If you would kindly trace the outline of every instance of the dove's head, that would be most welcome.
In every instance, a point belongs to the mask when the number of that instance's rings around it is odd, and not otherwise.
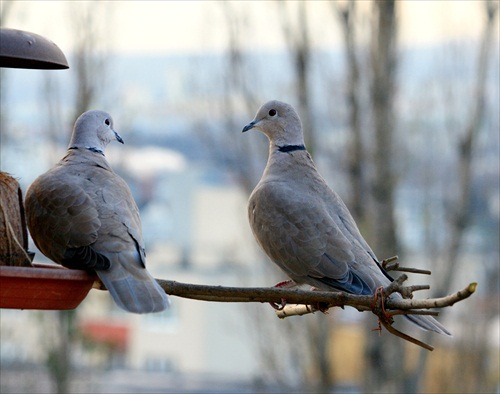
[[[291,105],[275,100],[266,103],[260,107],[253,121],[246,125],[242,131],[245,132],[254,128],[266,135],[272,144],[281,147],[289,145],[303,145],[304,143],[301,121],[297,113]]]
[[[113,121],[110,115],[104,111],[96,110],[92,110],[84,113],[76,120],[73,131],[69,147],[72,148],[85,148],[97,152],[104,153],[105,148],[111,141],[116,140],[123,144],[123,140],[117,132],[113,128]]]

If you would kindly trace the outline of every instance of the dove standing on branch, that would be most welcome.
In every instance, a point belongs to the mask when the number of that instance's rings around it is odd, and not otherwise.
[[[167,295],[145,268],[145,251],[138,208],[127,184],[110,167],[104,155],[105,147],[113,140],[123,143],[122,138],[114,131],[112,117],[104,111],[87,111],[76,120],[67,153],[55,166],[32,183],[26,194],[26,207],[28,226],[34,242],[41,252],[52,260],[68,268],[94,270],[111,294],[118,306],[130,312],[138,313],[161,312],[170,305]]]
[[[301,121],[293,107],[280,101],[270,101],[259,109],[253,121],[243,128],[243,132],[256,128],[267,136],[270,142],[268,162],[261,179],[250,196],[248,206],[249,222],[257,242],[267,255],[297,284],[307,284],[323,290],[332,291],[339,290],[358,295],[372,295],[380,287],[389,285],[393,280],[380,265],[375,255],[360,233],[349,211],[341,199],[326,183],[317,170],[311,157],[305,147]],[[432,317],[423,315],[404,315],[413,323],[424,329],[450,335],[446,329]],[[398,293],[393,297],[401,297]]]

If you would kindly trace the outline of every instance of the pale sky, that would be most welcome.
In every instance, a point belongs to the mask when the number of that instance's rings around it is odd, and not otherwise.
[[[91,6],[108,30],[114,52],[140,52],[144,53],[195,52],[206,50],[221,50],[227,46],[227,26],[223,2],[217,1],[67,1],[22,1],[16,0],[9,13],[5,26],[38,33],[52,40],[65,52],[71,52],[72,39],[71,32],[71,14],[77,12],[79,8]],[[400,1],[400,41],[402,45],[423,45],[442,40],[476,38],[481,33],[484,16],[481,2],[477,0],[417,1]],[[284,46],[280,21],[280,9],[276,4],[266,1],[236,1],[225,3],[237,14],[243,28],[244,40],[249,49],[278,49]],[[339,46],[341,41],[331,2],[325,1],[308,1],[307,10],[313,31],[311,36],[315,46],[332,48]],[[370,2],[360,0],[357,4],[360,9],[369,10]],[[1,0],[2,6],[13,0]],[[367,19],[364,23],[367,32],[369,24]]]

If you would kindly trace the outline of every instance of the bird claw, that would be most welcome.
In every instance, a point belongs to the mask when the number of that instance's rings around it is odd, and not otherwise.
[[[296,286],[296,283],[292,280],[287,280],[278,283],[273,287],[278,288],[288,288]],[[280,304],[272,302],[268,303],[276,310],[281,310],[285,307],[287,303],[286,299],[282,298]]]
[[[329,303],[321,302],[317,302],[316,306],[315,304],[316,309],[324,314],[328,314],[328,310],[330,309],[331,305],[327,304]]]
[[[317,302],[314,306],[315,310],[322,312],[324,314],[328,314],[328,311],[333,305],[323,302]],[[315,287],[311,287],[311,291],[321,291],[321,289]],[[344,307],[342,306],[341,306],[342,308]]]
[[[283,310],[287,303],[286,299],[281,298],[281,303],[277,304],[279,303],[271,302],[269,303],[274,309],[280,311],[278,310]]]

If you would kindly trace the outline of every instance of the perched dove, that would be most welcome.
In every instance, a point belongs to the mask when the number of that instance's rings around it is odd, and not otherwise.
[[[123,143],[122,139],[113,129],[113,121],[109,114],[102,111],[88,111],[81,115],[76,121],[67,153],[55,166],[32,183],[26,194],[26,207],[28,226],[36,246],[50,259],[69,268],[94,270],[111,294],[116,303],[125,310],[136,313],[161,312],[169,306],[169,298],[145,268],[145,252],[138,209],[128,186],[110,167],[104,155],[105,148],[113,139]]]
[[[327,184],[318,172],[310,155],[305,148],[301,122],[297,113],[289,104],[271,100],[259,109],[253,121],[243,128],[243,132],[256,128],[267,136],[270,142],[268,162],[261,179],[249,198],[248,210],[249,222],[257,242],[267,255],[297,284],[307,284],[323,290],[338,290],[361,295],[372,295],[379,287],[389,285],[392,279],[382,268],[373,252],[360,233],[349,211],[341,199]],[[404,315],[411,321],[423,329],[451,335],[442,325],[430,316],[420,315]]]

